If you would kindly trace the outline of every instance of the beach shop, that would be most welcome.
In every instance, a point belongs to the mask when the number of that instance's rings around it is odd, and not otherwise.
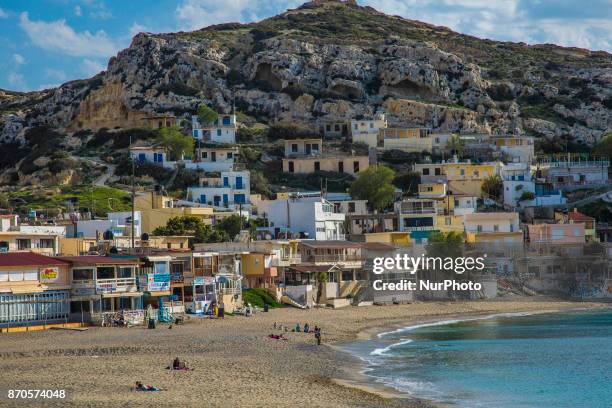
[[[96,324],[105,324],[105,320],[114,319],[115,314],[120,312],[126,316],[128,311],[142,311],[142,292],[138,290],[136,278],[139,262],[137,258],[118,258],[103,256],[75,256],[57,258],[70,264],[71,295],[70,300],[70,316],[72,321],[89,322]]]
[[[142,264],[138,284],[139,289],[143,292],[143,304],[146,309],[150,304],[154,309],[158,309],[163,302],[165,296],[168,302],[172,294],[170,287],[170,262],[173,258],[168,255],[149,255],[141,258]]]
[[[67,321],[69,312],[70,285],[68,277],[69,263],[58,259],[29,252],[17,252],[13,253],[0,253],[0,327],[8,327],[32,325]]]

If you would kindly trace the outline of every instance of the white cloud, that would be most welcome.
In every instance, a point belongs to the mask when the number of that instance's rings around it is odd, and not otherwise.
[[[13,61],[15,65],[24,65],[26,62],[25,58],[21,55],[16,53],[14,54],[13,55]]]
[[[371,6],[383,12],[450,28],[459,32],[479,37],[505,41],[524,42],[532,44],[539,43],[552,43],[564,46],[571,46],[612,51],[612,25],[610,21],[612,15],[609,0],[592,0],[587,7],[577,2],[560,0],[554,1],[490,0],[441,0],[433,1],[411,0],[362,0],[359,4]]]
[[[15,72],[10,72],[7,77],[7,81],[11,86],[13,91],[14,90],[19,91],[23,91],[27,89],[27,86],[24,79],[23,75],[20,74]]]
[[[185,0],[175,9],[175,15],[181,30],[193,30],[205,27],[210,25],[231,22],[246,22],[255,21],[282,12],[288,8],[293,8],[302,4],[305,0],[280,0],[272,2],[265,0],[224,0],[221,7],[218,0]]]
[[[4,10],[1,7],[0,10],[0,18],[6,18],[8,17],[8,13]]]
[[[78,5],[76,5],[74,9],[74,14],[79,17],[83,16],[82,15],[82,11],[80,6]]]
[[[136,22],[134,22],[130,28],[129,31],[131,37],[135,36],[136,35],[141,32],[145,32],[150,31],[147,27]]]
[[[89,77],[93,76],[104,70],[107,68],[103,64],[97,61],[89,59],[84,59],[79,67],[82,74],[87,75],[85,76]]]
[[[57,80],[58,81],[62,81],[66,80],[67,76],[65,72],[63,70],[50,68],[46,68],[45,71],[45,77],[51,79]]]
[[[26,33],[32,42],[36,45],[48,51],[54,51],[73,56],[94,56],[98,57],[102,56],[107,57],[116,53],[121,48],[103,31],[99,31],[94,34],[88,31],[76,32],[67,24],[65,20],[60,20],[49,22],[30,20],[27,11],[20,14],[20,26]]]

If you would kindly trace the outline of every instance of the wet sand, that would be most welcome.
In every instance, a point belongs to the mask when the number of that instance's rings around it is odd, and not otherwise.
[[[602,307],[595,303],[578,303],[543,300],[509,301],[427,302],[403,305],[304,310],[289,308],[277,309],[251,317],[229,316],[222,320],[191,318],[185,324],[168,329],[164,324],[153,330],[142,328],[90,328],[86,331],[51,330],[40,332],[0,334],[0,406],[26,406],[25,401],[9,401],[6,397],[6,389],[65,389],[68,397],[64,400],[38,400],[46,406],[189,406],[240,407],[244,406],[371,407],[434,407],[432,403],[403,395],[372,382],[360,375],[360,361],[332,346],[347,341],[367,337],[386,328],[453,317],[512,312],[549,312],[568,309]],[[280,332],[273,329],[274,321],[293,328],[297,322],[323,327],[323,345],[318,347],[312,334],[286,332],[287,341],[269,339],[268,334]],[[160,392],[137,392],[130,390],[136,380],[165,389]],[[177,356],[185,360],[192,371],[179,372],[166,369]]]

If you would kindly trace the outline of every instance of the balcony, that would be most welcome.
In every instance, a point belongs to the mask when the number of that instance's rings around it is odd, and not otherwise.
[[[120,278],[89,280],[73,280],[72,285],[73,289],[84,288],[95,288],[95,292],[98,294],[107,293],[114,293],[137,292],[138,290],[136,282],[136,278],[133,277],[129,278]]]
[[[307,255],[302,258],[304,262],[325,263],[350,262],[360,263],[364,261],[364,257],[362,255],[354,254],[325,254],[323,255]]]
[[[206,266],[202,267],[195,267],[193,268],[193,272],[194,276],[198,276],[202,277],[207,276],[214,276],[217,272],[217,270],[211,266]]]

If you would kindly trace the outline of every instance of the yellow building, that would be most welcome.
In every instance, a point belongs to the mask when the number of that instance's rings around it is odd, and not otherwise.
[[[369,243],[382,243],[391,244],[395,246],[402,247],[408,247],[412,245],[412,243],[409,232],[401,232],[395,231],[393,232],[389,232],[369,233],[363,234],[364,242]]]
[[[59,254],[62,256],[75,256],[84,255],[97,246],[97,239],[92,237],[93,238],[65,238],[63,237],[59,239]]]
[[[0,252],[27,251],[31,251],[39,254],[52,256],[58,254],[60,235],[50,232],[34,232],[14,231],[0,231]]]
[[[449,194],[463,195],[483,197],[482,186],[483,181],[499,172],[500,163],[483,163],[459,162],[449,162],[450,163],[415,164],[414,170],[420,174],[422,183],[435,183],[446,182]]]
[[[369,158],[367,155],[363,156],[343,154],[338,155],[332,155],[308,157],[283,158],[283,172],[302,174],[309,174],[314,172],[323,171],[344,173],[353,174],[366,169],[369,167]]]
[[[211,225],[215,216],[214,211],[212,207],[173,207],[173,201],[171,197],[165,196],[152,192],[136,196],[135,202],[135,210],[141,212],[141,226],[142,232],[150,234],[158,227],[165,226],[170,219],[175,217],[192,216],[201,218],[205,224]]]

